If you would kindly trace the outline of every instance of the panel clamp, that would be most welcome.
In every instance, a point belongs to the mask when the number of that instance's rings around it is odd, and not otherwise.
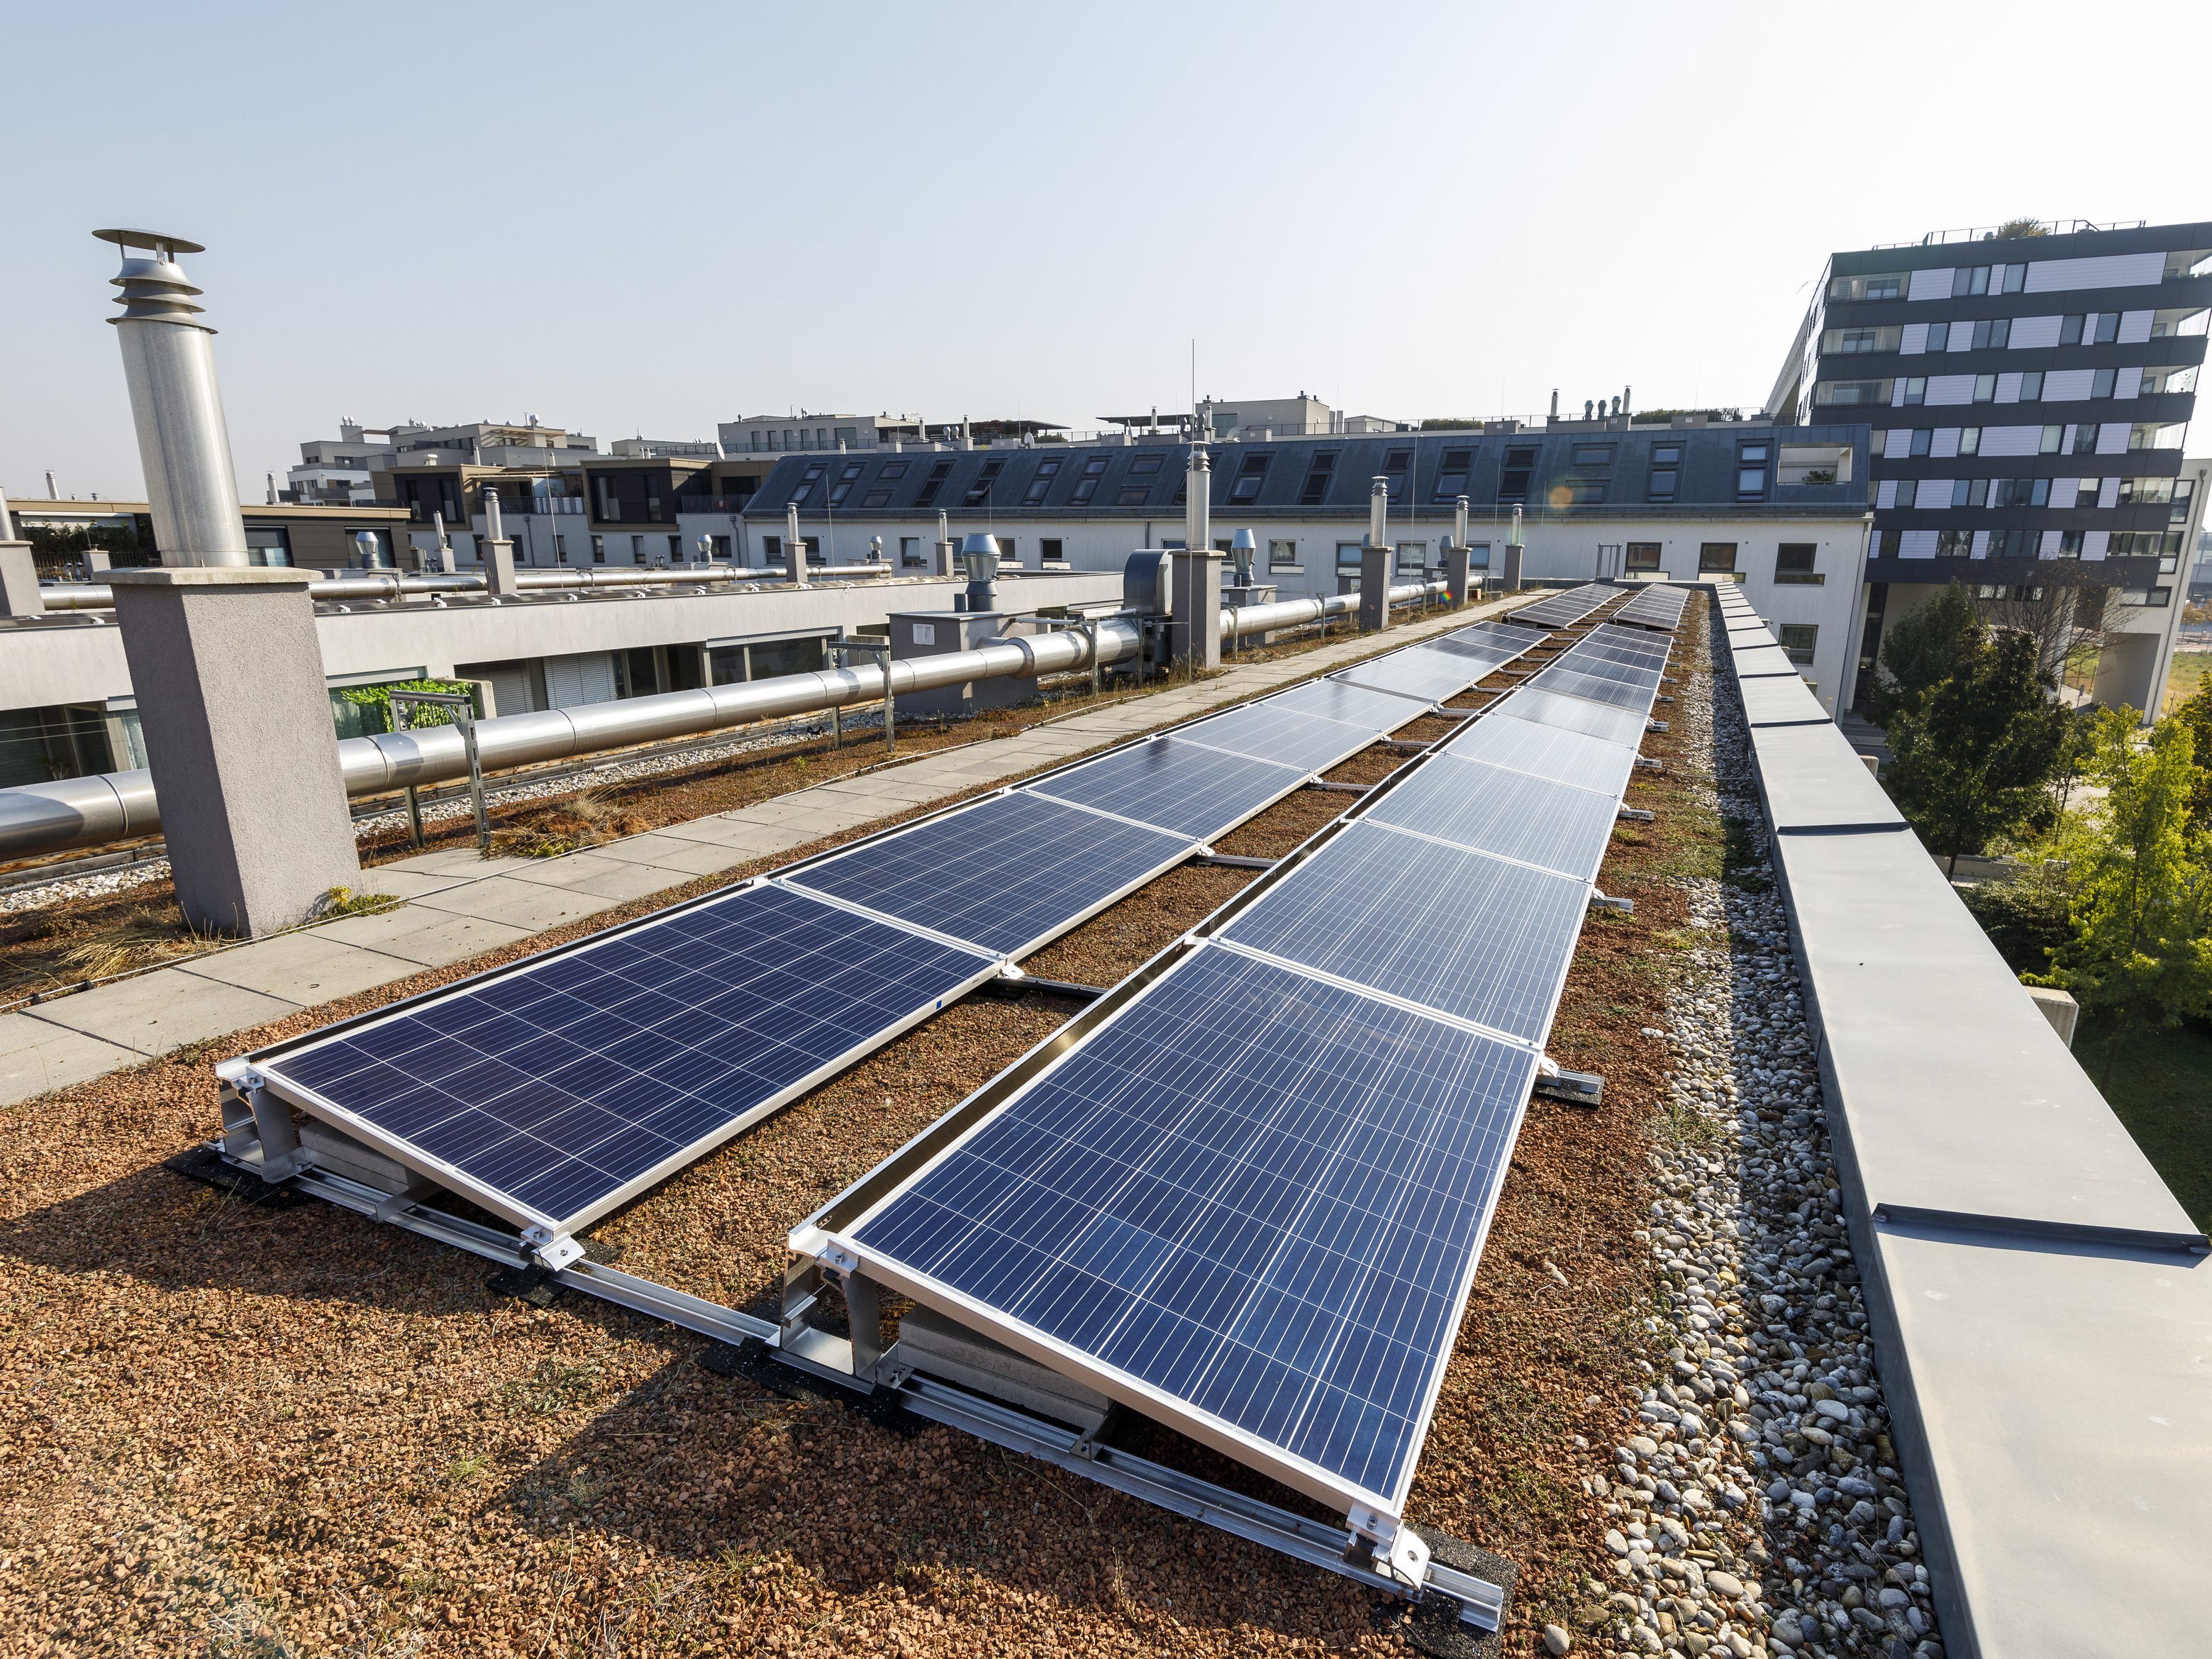
[[[556,1234],[543,1227],[532,1226],[523,1230],[520,1237],[530,1255],[547,1270],[557,1273],[584,1259],[586,1253],[584,1246],[566,1234]]]

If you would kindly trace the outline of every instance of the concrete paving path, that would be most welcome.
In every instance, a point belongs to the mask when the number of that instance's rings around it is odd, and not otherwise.
[[[435,851],[365,871],[364,890],[391,894],[405,902],[382,914],[351,916],[209,953],[186,962],[0,1016],[0,1104],[12,1104],[201,1041],[214,1039],[500,947],[698,878],[854,830],[929,803],[1030,773],[1081,754],[1506,610],[1496,603],[1401,623],[1382,636],[1355,635],[1272,662],[1228,665],[1218,678],[1072,714],[1010,738],[952,749],[555,859],[481,858],[472,848]]]

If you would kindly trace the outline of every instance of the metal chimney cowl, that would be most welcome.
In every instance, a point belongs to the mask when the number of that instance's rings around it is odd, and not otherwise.
[[[246,568],[250,564],[227,427],[212,361],[212,329],[198,319],[203,308],[190,302],[203,291],[190,284],[174,256],[204,251],[198,244],[156,233],[111,229],[93,234],[124,250],[125,256],[112,284],[120,289],[121,314],[107,319],[117,327],[155,537],[165,564]],[[157,258],[133,257],[133,248],[150,249]]]

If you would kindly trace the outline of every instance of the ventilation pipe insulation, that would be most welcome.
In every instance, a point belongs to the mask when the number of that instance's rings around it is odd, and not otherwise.
[[[797,586],[809,586],[805,546],[799,532],[798,507],[795,501],[787,504],[786,532],[786,558],[788,578]]]
[[[630,567],[526,569],[515,573],[509,592],[556,591],[617,591],[655,586],[707,587],[758,580],[756,572],[719,564],[710,568],[659,569]],[[487,577],[477,571],[447,574],[403,575],[354,573],[342,578],[307,582],[309,599],[319,602],[366,599],[394,601],[410,595],[477,595],[488,592]],[[42,587],[47,610],[76,611],[112,610],[112,589],[104,583],[70,583]],[[889,574],[888,565],[862,564],[827,568],[823,574],[839,578]]]
[[[475,723],[482,771],[487,774],[882,699],[884,672],[872,664],[546,711],[495,717]],[[162,822],[150,772],[142,769],[0,790],[0,859],[18,859],[156,833]],[[1091,664],[1091,630],[1070,629],[995,641],[975,649],[894,661],[890,682],[894,697],[1003,676],[1041,677],[1087,669]],[[448,726],[342,740],[336,744],[346,793],[356,797],[465,779],[470,769],[459,728]],[[1304,625],[1354,611],[1356,595],[1285,600],[1221,612],[1224,635],[1248,636]],[[1141,647],[1138,624],[1110,617],[1096,624],[1098,662],[1103,665],[1134,659]],[[1443,583],[1413,583],[1390,589],[1392,604],[1407,604],[1444,591]]]
[[[989,612],[996,610],[995,584],[1000,552],[995,537],[982,533],[967,534],[961,545],[960,557],[967,584],[963,596],[963,608],[969,612]]]
[[[1370,517],[1368,545],[1373,548],[1387,548],[1387,517],[1389,501],[1389,479],[1387,475],[1374,475],[1370,489]]]
[[[145,472],[155,542],[167,565],[245,567],[250,565],[227,429],[212,361],[212,329],[196,320],[203,308],[190,301],[204,291],[190,284],[174,259],[178,254],[204,252],[201,245],[152,233],[101,229],[94,236],[124,249],[125,258],[112,284],[120,289],[121,314],[107,319],[118,328],[126,383]],[[133,247],[151,249],[155,258],[131,257]]]
[[[1193,444],[1187,465],[1185,545],[1188,551],[1204,552],[1212,550],[1210,523],[1210,460],[1203,444]]]

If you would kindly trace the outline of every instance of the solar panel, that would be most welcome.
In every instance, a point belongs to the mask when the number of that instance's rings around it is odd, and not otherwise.
[[[1554,661],[1558,672],[1644,688],[1647,693],[1655,689],[1661,677],[1658,668],[1638,663],[1623,663],[1594,653],[1568,652]]]
[[[1353,822],[1232,918],[1219,937],[1529,1042],[1540,1042],[1547,1026],[1589,898],[1588,883],[1424,838],[1363,819]]]
[[[1486,672],[1486,662],[1424,646],[1402,650],[1330,677],[1336,681],[1437,702],[1457,694]]]
[[[1511,623],[1486,621],[1474,623],[1443,636],[1437,643],[1451,641],[1510,647],[1515,655],[1544,641],[1549,630],[1517,626]]]
[[[1355,726],[1303,714],[1271,701],[1235,709],[1179,730],[1182,738],[1228,752],[1294,764],[1308,774],[1322,772],[1376,740],[1376,728],[1370,725]]]
[[[1316,1496],[1401,1513],[1527,1098],[1534,1054],[1228,950],[1200,947],[842,1234],[868,1274],[968,1322],[1000,1328],[1054,1364]]]
[[[1188,855],[1194,838],[1129,823],[1018,789],[791,871],[782,880],[995,951],[1014,955],[1034,946]]]
[[[1638,630],[1621,628],[1609,623],[1600,625],[1578,642],[1576,649],[1616,653],[1627,657],[1663,663],[1671,654],[1671,642],[1663,637]]]
[[[1485,718],[1505,717],[1578,732],[1632,749],[1639,745],[1649,716],[1639,711],[1619,708],[1585,698],[1559,696],[1529,686],[1517,690],[1484,710]]]
[[[1443,636],[1431,642],[1429,648],[1451,655],[1462,660],[1485,665],[1493,665],[1512,660],[1528,647],[1511,648],[1495,641],[1462,640],[1454,636]]]
[[[1664,659],[1631,653],[1608,645],[1586,648],[1580,646],[1563,654],[1559,660],[1594,672],[1602,667],[1632,672],[1655,684],[1664,671]]]
[[[1462,846],[1531,864],[1586,882],[1595,878],[1609,845],[1619,803],[1619,792],[1603,793],[1456,756],[1447,750],[1360,811],[1360,820],[1410,830]]]
[[[1603,792],[1618,800],[1633,769],[1635,750],[1584,734],[1516,719],[1485,718],[1468,722],[1466,730],[1450,738],[1440,756],[1479,760],[1534,775]]]
[[[1326,678],[1300,685],[1267,700],[1261,707],[1290,710],[1364,726],[1380,735],[1422,715],[1423,710],[1413,698]]]
[[[514,1224],[564,1234],[599,1217],[997,970],[994,961],[768,884],[758,884],[648,919],[254,1060],[270,1087]]]
[[[1562,696],[1583,698],[1641,714],[1651,707],[1653,686],[1612,678],[1560,665],[1547,669],[1532,678],[1528,688]]]
[[[1135,744],[1024,786],[1025,792],[1098,808],[1194,839],[1211,839],[1301,784],[1306,774],[1300,768],[1208,749],[1169,736]]]

